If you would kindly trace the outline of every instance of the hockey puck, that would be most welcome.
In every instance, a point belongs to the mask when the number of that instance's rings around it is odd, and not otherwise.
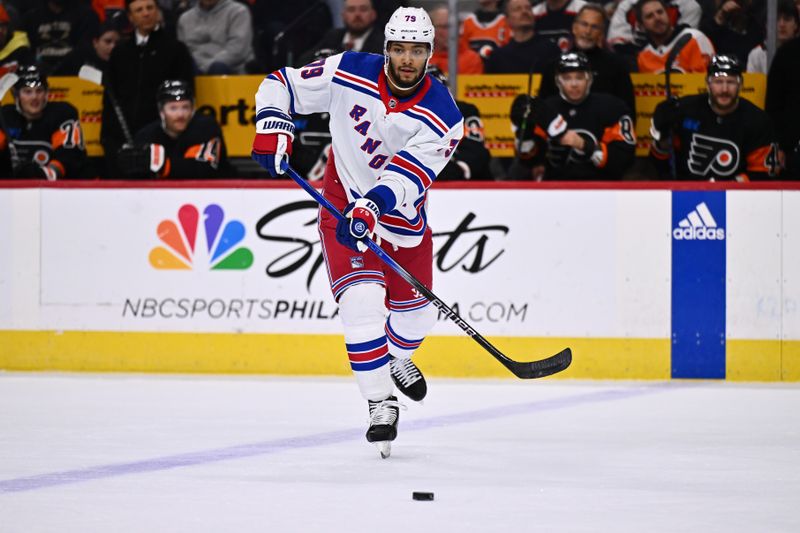
[[[434,492],[413,492],[411,497],[415,500],[420,501],[434,501]]]

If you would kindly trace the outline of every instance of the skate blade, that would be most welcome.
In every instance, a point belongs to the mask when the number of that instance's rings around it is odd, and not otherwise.
[[[379,441],[374,443],[380,453],[382,459],[388,458],[391,454],[391,441]]]

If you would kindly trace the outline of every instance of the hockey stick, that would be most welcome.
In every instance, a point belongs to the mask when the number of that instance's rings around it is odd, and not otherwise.
[[[1,109],[0,112],[0,126],[6,135],[12,170],[12,175],[15,175],[21,161],[20,160],[13,139],[12,140]],[[0,101],[4,98],[6,94],[17,82],[19,78],[15,73],[6,73],[0,80]]]
[[[126,145],[132,146],[134,144],[132,135],[120,105],[111,87],[103,84],[103,73],[98,69],[89,65],[83,65],[79,71],[78,78],[100,86],[104,88],[104,90],[108,96],[121,127],[126,141]]]
[[[672,68],[675,60],[680,52],[692,38],[691,34],[687,32],[682,35],[674,44],[667,56],[665,64],[665,89],[667,101],[671,98],[672,94],[670,77]],[[675,180],[677,174],[675,158],[675,151],[672,137],[673,133],[671,126],[668,137],[668,149],[670,170],[672,179]]]
[[[454,322],[471,338],[487,351],[517,377],[524,379],[539,378],[548,376],[564,370],[570,365],[572,358],[571,348],[567,348],[556,354],[541,360],[529,362],[518,362],[507,357],[482,336],[470,325],[441,300],[430,290],[408,272],[371,239],[363,239],[369,249],[427,299],[442,313]],[[335,207],[293,169],[289,165],[284,163],[282,167],[289,176],[308,193],[323,207],[339,220],[346,218]]]

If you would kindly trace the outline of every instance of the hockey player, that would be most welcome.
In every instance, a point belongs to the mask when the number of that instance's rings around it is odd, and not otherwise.
[[[324,196],[346,215],[346,221],[338,221],[324,210],[319,217],[321,242],[333,295],[338,303],[349,361],[362,395],[368,401],[370,421],[366,439],[377,444],[383,458],[389,456],[391,441],[396,438],[399,407],[392,382],[413,401],[423,400],[427,390],[425,379],[410,358],[435,322],[438,314],[431,304],[367,249],[362,239],[375,235],[384,250],[429,288],[432,283],[432,232],[427,226],[427,190],[450,159],[463,134],[463,119],[447,89],[424,73],[433,49],[434,27],[423,8],[398,8],[385,26],[384,56],[349,51],[313,62],[300,69],[282,68],[266,77],[256,95],[256,131],[252,157],[273,175],[281,175],[284,158],[291,152],[294,129],[290,113],[330,112],[332,147],[324,178]]]
[[[718,55],[713,58],[706,76],[708,94],[691,95],[662,102],[656,107],[651,122],[651,134],[654,141],[651,145],[651,154],[658,165],[660,176],[670,176],[670,142],[673,146],[677,178],[681,179],[704,180],[731,180],[744,181],[773,178],[777,173],[778,163],[776,139],[770,119],[764,111],[739,96],[742,82],[741,66],[734,56]]]
[[[126,178],[154,178],[201,179],[225,177],[229,171],[226,148],[220,127],[212,117],[195,114],[194,102],[191,87],[188,83],[180,80],[166,80],[160,85],[156,96],[160,119],[149,124],[136,133],[133,147],[124,147],[119,151],[118,160]]]
[[[16,74],[20,77],[12,90],[15,104],[2,106],[0,125],[0,175],[24,178],[40,178],[50,180],[92,177],[84,145],[84,138],[76,108],[66,102],[48,102],[48,82],[46,76],[35,66],[19,66]]]
[[[619,180],[634,160],[636,140],[633,122],[629,110],[623,101],[612,95],[591,92],[593,73],[587,57],[581,52],[569,52],[561,56],[557,64],[555,76],[559,94],[543,99],[536,99],[532,106],[535,110],[535,120],[528,120],[527,131],[521,131],[520,157],[527,167],[535,169],[533,179],[538,179],[541,172],[537,166],[544,160],[544,180]],[[512,120],[518,128],[523,124],[521,108],[525,101],[518,99],[512,113]]]

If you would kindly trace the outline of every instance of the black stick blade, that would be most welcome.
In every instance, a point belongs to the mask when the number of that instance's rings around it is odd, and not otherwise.
[[[570,366],[572,359],[572,353],[570,348],[566,348],[560,352],[548,358],[531,362],[524,362],[510,361],[504,364],[513,374],[522,379],[534,379],[549,376],[562,371]]]

